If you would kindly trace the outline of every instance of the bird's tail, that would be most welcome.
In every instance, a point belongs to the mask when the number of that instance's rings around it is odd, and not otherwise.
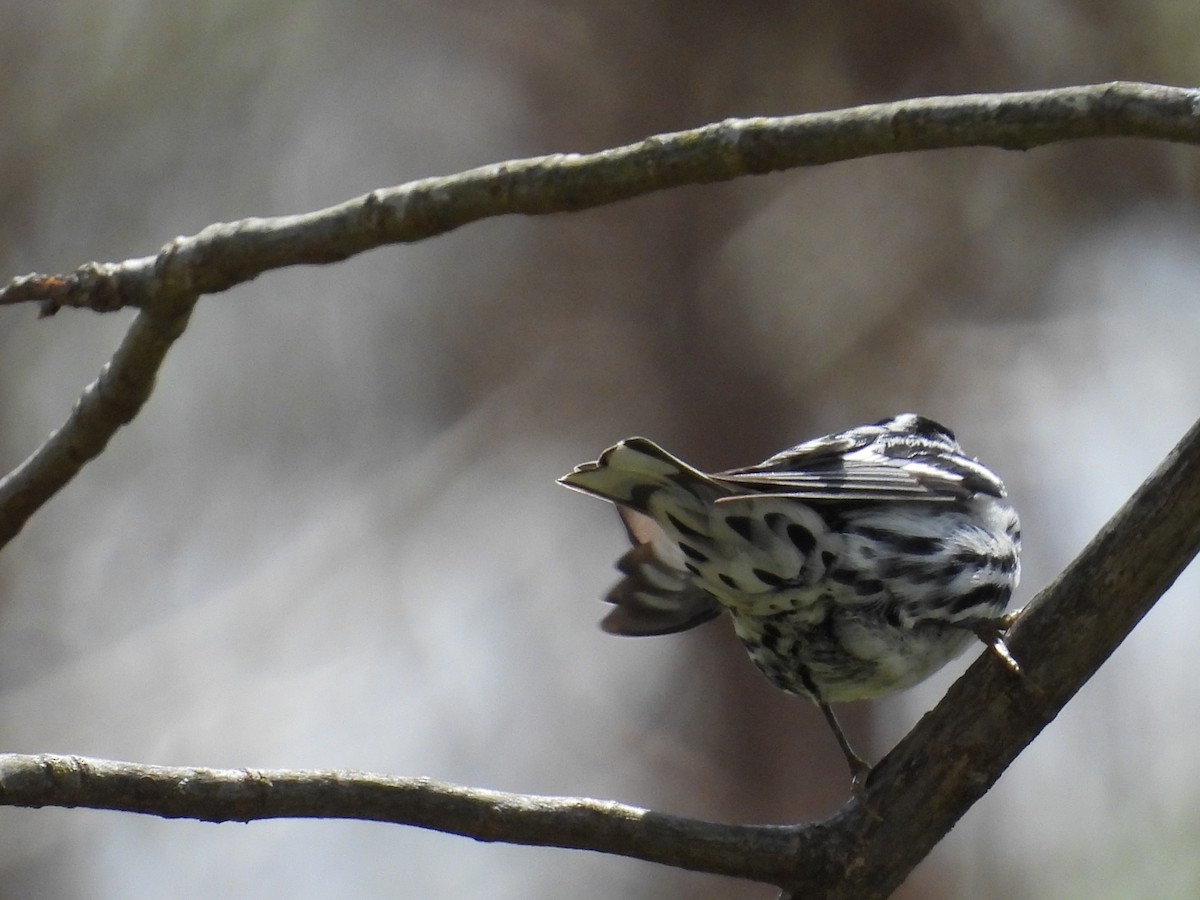
[[[630,636],[669,634],[689,629],[718,616],[722,608],[713,597],[697,585],[680,548],[655,520],[659,516],[683,533],[704,527],[703,496],[713,497],[726,492],[707,476],[646,439],[634,436],[604,451],[595,462],[585,463],[559,481],[566,486],[615,503],[633,546],[616,563],[625,577],[612,588],[605,598],[616,607],[601,621],[602,628],[611,633]]]
[[[582,464],[571,473],[558,480],[563,485],[644,513],[649,513],[649,499],[660,490],[683,488],[695,495],[698,487],[716,494],[725,492],[707,475],[668,453],[650,440],[633,436],[605,450],[596,461]]]
[[[600,623],[605,632],[626,636],[646,636],[668,634],[688,630],[716,617],[723,610],[715,599],[696,584],[694,577],[685,567],[683,554],[653,519],[624,506],[617,506],[618,511],[634,546],[617,561],[617,568],[626,576],[607,593],[604,599],[615,606]]]

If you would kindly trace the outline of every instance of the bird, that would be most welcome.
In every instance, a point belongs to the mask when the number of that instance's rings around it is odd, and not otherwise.
[[[627,636],[663,635],[686,631],[727,613],[753,664],[778,688],[818,705],[849,765],[852,791],[861,792],[871,766],[853,749],[829,704],[881,697],[919,683],[961,654],[975,636],[991,646],[1012,670],[1021,671],[1003,639],[1018,613],[1005,613],[1020,576],[1020,522],[999,476],[964,452],[950,429],[915,412],[808,440],[752,466],[715,473],[702,472],[643,437],[626,438],[558,480],[562,485],[615,504],[632,546],[615,564],[623,577],[603,598],[614,607],[600,623],[605,632]]]

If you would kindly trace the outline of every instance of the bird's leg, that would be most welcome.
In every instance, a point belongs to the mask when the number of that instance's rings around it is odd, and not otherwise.
[[[852,749],[846,736],[829,705],[818,698],[817,703],[840,747],[849,766],[852,779],[851,788],[854,794],[860,794],[864,789],[871,766]]]
[[[805,692],[819,707],[841,749],[850,769],[852,794],[859,796],[865,788],[866,782],[871,766],[853,750],[832,709],[826,701],[816,683],[807,669],[802,667],[797,671]]]
[[[817,703],[832,731],[845,757],[851,771],[851,793],[862,805],[867,814],[876,821],[883,821],[882,817],[870,804],[864,796],[868,777],[872,767],[852,749],[846,736],[829,705],[818,697]]]

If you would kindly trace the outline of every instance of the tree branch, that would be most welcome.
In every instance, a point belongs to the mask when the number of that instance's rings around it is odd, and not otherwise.
[[[0,758],[0,805],[80,807],[115,810],[217,822],[283,818],[343,818],[410,825],[467,836],[477,840],[600,851],[699,871],[770,881],[784,878],[793,860],[820,846],[807,835],[821,826],[745,826],[713,824],[598,800],[521,795],[452,785],[425,778],[408,778],[339,770],[314,771],[245,769],[233,770],[155,766],[71,756],[2,754]]]
[[[592,800],[529,797],[461,788],[429,781],[335,772],[219,772],[45,756],[0,756],[0,805],[82,806],[220,821],[290,816],[327,816],[407,823],[487,840],[590,849],[778,884],[807,897],[885,897],[891,891],[1091,675],[1194,556],[1200,543],[1200,426],[1196,426],[1075,562],[1033,602],[1008,640],[1024,671],[1018,679],[987,652],[873,772],[862,798],[852,800],[827,822],[804,826],[730,826],[710,824]],[[131,306],[139,310],[115,355],[47,443],[0,483],[0,545],[11,539],[38,508],[73,477],[146,402],[165,353],[183,331],[198,296],[227,289],[277,267],[335,262],[385,244],[417,241],[492,215],[548,213],[588,208],[675,186],[889,153],[966,145],[1024,149],[1059,140],[1106,136],[1131,136],[1200,143],[1200,91],[1117,83],[1030,93],[933,98],[777,119],[732,120],[585,156],[559,155],[495,165],[382,190],[312,214],[218,224],[169,245],[155,257],[84,266],[71,275],[25,275],[0,290],[0,304],[39,302],[44,316],[70,305],[104,312]]]
[[[1071,564],[1031,602],[1006,640],[1024,673],[1017,677],[991,652],[984,653],[950,689],[942,700],[872,771],[864,798],[866,806],[881,813],[877,821],[860,805],[847,805],[828,823],[832,831],[853,836],[853,866],[830,891],[813,893],[801,871],[796,896],[840,898],[887,898],[915,866],[1082,687],[1200,551],[1200,425],[1199,421]]]
[[[90,807],[214,821],[244,821],[285,816],[351,818],[409,824],[491,841],[592,850],[776,884],[807,898],[886,898],[1109,656],[1200,549],[1200,426],[1198,422],[1072,564],[1032,602],[1009,635],[1009,645],[1024,671],[1017,677],[993,654],[986,651],[950,689],[944,698],[873,770],[861,798],[853,798],[826,822],[797,826],[744,826],[707,823],[595,800],[525,796],[458,787],[428,780],[341,772],[229,771],[159,767],[70,757],[0,755],[0,805]]]
[[[779,118],[735,119],[587,155],[562,154],[496,164],[380,190],[314,213],[210,225],[192,237],[179,237],[155,255],[113,264],[87,263],[69,275],[32,274],[15,278],[0,290],[0,305],[37,302],[44,318],[66,306],[108,313],[128,306],[142,310],[111,363],[82,395],[70,417],[48,442],[0,482],[0,548],[13,538],[37,509],[63,487],[145,403],[167,349],[180,333],[198,296],[224,291],[276,268],[337,262],[387,244],[416,242],[488,217],[509,214],[539,215],[594,207],[669,188],[890,153],[968,146],[1026,149],[1053,141],[1104,136],[1128,136],[1200,143],[1200,91],[1139,83],[1116,83],[1020,93],[927,98]]]
[[[136,286],[155,299],[138,312],[116,351],[95,380],[84,389],[64,423],[46,439],[39,448],[0,481],[0,548],[13,539],[37,510],[68,483],[86,464],[100,454],[118,429],[131,421],[149,398],[159,370],[171,345],[182,335],[199,295],[150,270],[145,277],[154,281]]]
[[[886,154],[977,145],[1022,150],[1057,141],[1094,137],[1140,137],[1200,144],[1200,91],[1141,83],[1114,83],[1029,92],[924,98],[779,118],[732,119],[591,154],[560,154],[488,165],[451,176],[429,178],[377,191],[326,209],[302,215],[249,219],[210,226],[191,238],[178,238],[172,252],[189,263],[188,274],[198,294],[219,293],[273,269],[297,265],[333,263],[385,245],[420,241],[484,218],[510,214],[538,215],[586,209],[670,188]],[[90,263],[71,275],[26,275],[0,289],[0,305],[39,301],[46,316],[67,305],[105,311],[139,304],[143,294],[123,282],[154,262],[152,257],[119,265]]]

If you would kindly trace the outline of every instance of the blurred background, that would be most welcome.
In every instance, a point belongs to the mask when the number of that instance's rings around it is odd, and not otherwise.
[[[1200,411],[1196,148],[1120,140],[1064,144],[1019,154],[981,148],[866,160],[666,193],[580,214],[489,220],[422,244],[376,251],[337,266],[281,271],[202,302],[143,413],[0,556],[0,749],[206,766],[339,767],[418,775],[507,790],[602,797],[720,821],[793,822],[826,817],[847,798],[845,765],[816,708],[775,691],[754,671],[723,621],[672,639],[618,640],[595,628],[624,537],[610,509],[555,486],[554,479],[624,435],[645,434],[702,468],[749,464],[802,439],[912,409],[941,420],[1006,479],[1025,524],[1023,603],[1063,567],[1181,436]],[[696,3],[528,2],[150,2],[142,0],[1,1],[0,271],[13,275],[145,255],[214,221],[309,211],[380,187],[514,157],[598,149],[735,116],[788,114],[930,94],[1028,89],[1128,78],[1191,85],[1200,71],[1199,10],[1181,2]],[[1197,580],[1188,573],[1085,689],[913,875],[900,897],[1194,897],[1200,888],[1200,780]],[[506,847],[380,824],[288,821],[217,825],[86,811],[0,809],[0,897],[774,897],[774,889],[586,853]],[[68,311],[38,323],[34,307],[0,309],[0,464],[11,469],[57,425],[112,351],[131,317]],[[917,690],[839,711],[860,750],[877,759],[936,701],[967,660]]]

